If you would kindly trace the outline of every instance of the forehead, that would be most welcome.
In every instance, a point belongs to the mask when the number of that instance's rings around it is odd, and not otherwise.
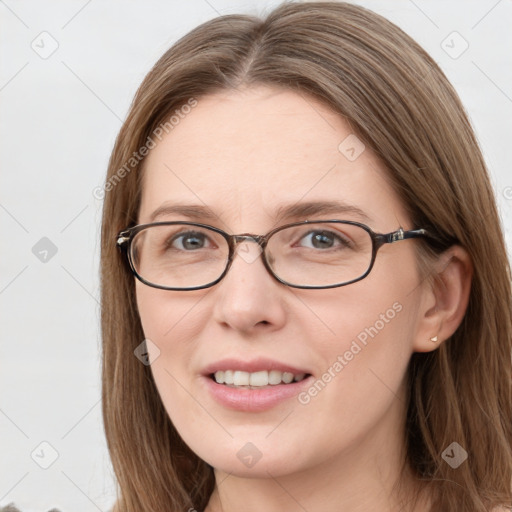
[[[199,98],[196,106],[180,119],[148,155],[144,163],[143,193],[139,221],[147,222],[151,212],[164,202],[202,205],[221,210],[224,215],[245,219],[254,217],[256,211],[271,218],[274,211],[283,205],[301,202],[339,200],[369,208],[368,216],[375,210],[388,209],[396,215],[400,205],[376,156],[356,137],[347,121],[314,98],[288,90],[259,86],[237,91],[224,91]]]

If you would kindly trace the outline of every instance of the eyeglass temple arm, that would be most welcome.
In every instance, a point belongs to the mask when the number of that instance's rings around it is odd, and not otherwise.
[[[119,249],[123,249],[128,241],[130,240],[130,230],[126,230],[119,233],[116,238],[116,245]]]
[[[417,238],[425,236],[429,236],[427,230],[423,229],[419,229],[404,231],[403,228],[399,228],[397,231],[387,234],[387,242],[392,243],[397,241],[406,239]]]
[[[399,229],[393,232],[385,234],[380,234],[376,235],[377,246],[387,243],[393,243],[402,240],[430,236],[427,230],[423,229],[419,229],[404,231],[403,228],[399,228]]]

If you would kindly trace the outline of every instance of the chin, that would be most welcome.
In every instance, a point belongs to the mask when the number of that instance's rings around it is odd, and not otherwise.
[[[280,435],[276,432],[269,435],[270,429],[266,427],[257,428],[253,425],[230,429],[226,424],[227,429],[233,437],[224,432],[216,434],[202,432],[202,434],[190,432],[182,436],[184,440],[196,455],[217,470],[240,477],[249,478],[265,478],[282,476],[304,470],[310,465],[314,465],[322,461],[313,460],[321,454],[316,450],[308,450],[304,443],[305,433],[295,435],[291,435],[283,430]],[[306,455],[311,452],[316,453],[316,457]],[[296,448],[300,446],[300,454]]]

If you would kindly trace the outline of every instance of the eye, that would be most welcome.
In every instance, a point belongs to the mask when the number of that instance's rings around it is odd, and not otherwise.
[[[212,247],[212,243],[208,236],[205,233],[197,231],[188,231],[174,236],[169,242],[169,247],[180,250],[189,251],[197,250]]]
[[[350,243],[348,240],[337,234],[331,231],[321,230],[307,232],[300,240],[298,245],[315,249],[325,249],[349,247]]]

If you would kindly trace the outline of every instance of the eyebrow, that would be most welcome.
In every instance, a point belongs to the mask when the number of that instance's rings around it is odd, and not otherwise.
[[[362,220],[368,222],[372,220],[364,211],[355,205],[351,205],[341,201],[309,201],[288,205],[284,205],[279,207],[276,212],[276,222],[290,221],[296,219],[301,219],[321,215],[341,215],[349,214],[358,217]],[[195,221],[214,220],[220,218],[211,209],[205,206],[199,205],[175,204],[166,202],[157,208],[149,217],[149,222],[154,222],[159,218],[172,215],[179,215]]]
[[[363,210],[356,206],[340,201],[311,201],[298,203],[288,206],[282,206],[276,211],[277,222],[291,220],[297,218],[311,217],[318,215],[343,215],[347,214],[354,215],[367,222],[372,220]]]
[[[211,220],[219,218],[211,209],[200,205],[184,205],[168,203],[166,202],[156,209],[150,216],[149,221],[153,222],[158,218],[177,214],[193,220]]]

